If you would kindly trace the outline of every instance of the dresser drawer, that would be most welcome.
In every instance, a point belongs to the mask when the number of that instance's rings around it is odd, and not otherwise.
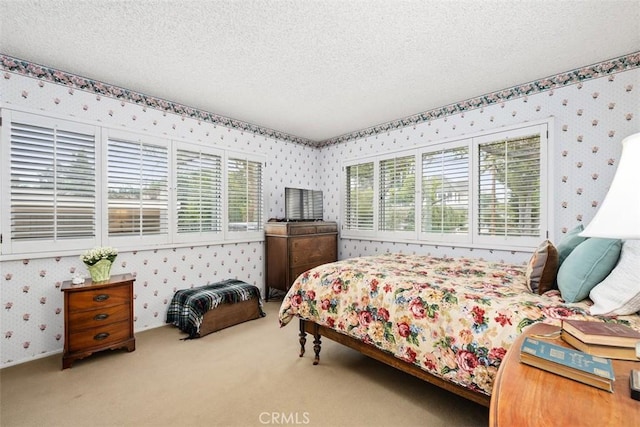
[[[308,265],[315,266],[336,260],[336,235],[316,235],[314,236],[299,238],[291,238],[290,267],[294,268]]]
[[[328,225],[319,225],[316,227],[317,231],[317,233],[337,233],[337,225],[335,224],[332,224]]]
[[[294,226],[290,228],[289,233],[291,235],[303,235],[314,234],[318,231],[316,231],[316,226],[314,225],[305,225],[303,226]]]
[[[122,286],[115,286],[107,288],[75,292],[69,295],[69,313],[79,311],[88,310],[101,307],[105,307],[124,304],[130,300],[130,285],[124,285]]]
[[[69,338],[68,349],[70,352],[90,350],[95,347],[104,347],[125,340],[130,337],[130,324],[127,320],[122,322],[112,323],[105,326],[73,333],[69,333]]]
[[[120,305],[113,306],[92,310],[71,312],[69,315],[69,329],[71,334],[90,328],[94,329],[103,327],[109,324],[128,320],[130,315],[130,304],[122,304]]]

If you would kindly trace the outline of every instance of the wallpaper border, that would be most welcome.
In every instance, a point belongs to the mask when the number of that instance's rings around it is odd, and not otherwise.
[[[447,105],[321,141],[315,141],[201,110],[124,88],[58,70],[0,53],[0,66],[5,72],[4,79],[10,78],[8,71],[25,76],[58,84],[71,88],[110,97],[181,116],[281,140],[319,148],[361,138],[365,138],[393,130],[468,111],[519,98],[592,79],[640,67],[640,50],[622,56],[555,75]]]

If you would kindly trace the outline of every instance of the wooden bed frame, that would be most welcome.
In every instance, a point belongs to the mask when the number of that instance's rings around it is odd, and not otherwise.
[[[321,348],[321,337],[323,336],[327,338],[351,348],[363,354],[399,370],[405,372],[448,391],[486,407],[490,406],[490,396],[470,390],[466,388],[433,375],[421,369],[414,365],[397,358],[391,354],[356,339],[343,334],[322,325],[320,325],[308,320],[300,319],[300,327],[299,340],[301,348],[299,356],[301,357],[305,354],[306,337],[307,333],[312,334],[314,338],[313,347],[315,355],[313,365],[319,364],[319,356]]]

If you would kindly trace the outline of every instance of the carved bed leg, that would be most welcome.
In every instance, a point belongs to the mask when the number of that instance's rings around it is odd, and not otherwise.
[[[321,349],[321,335],[319,334],[317,325],[314,325],[314,351],[315,355],[313,363],[313,365],[317,365],[319,362],[319,356]]]
[[[299,326],[300,330],[299,335],[300,350],[299,357],[303,357],[303,356],[305,352],[306,339],[305,324],[303,319],[300,319]]]

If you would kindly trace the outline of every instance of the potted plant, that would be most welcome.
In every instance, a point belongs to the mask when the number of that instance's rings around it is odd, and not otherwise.
[[[110,277],[110,272],[112,264],[115,260],[118,254],[117,249],[110,247],[96,247],[92,249],[85,251],[80,257],[89,270],[89,273],[93,282],[99,282],[108,280]]]

